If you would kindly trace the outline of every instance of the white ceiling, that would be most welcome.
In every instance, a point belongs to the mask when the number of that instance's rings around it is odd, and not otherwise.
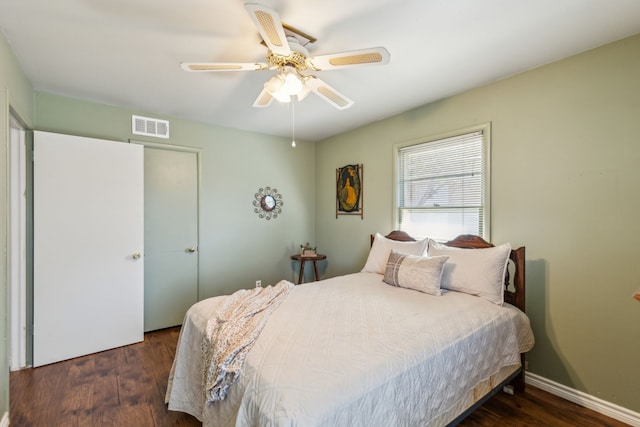
[[[253,0],[278,11],[282,21],[319,39],[308,47],[311,56],[381,46],[392,54],[389,65],[318,72],[318,76],[355,102],[351,108],[339,111],[313,94],[295,106],[295,138],[317,141],[419,106],[640,32],[640,0],[401,0]],[[188,73],[179,69],[180,62],[264,62],[266,52],[241,0],[0,0],[0,24],[25,73],[37,90],[134,109],[141,112],[177,117],[273,135],[290,136],[292,131],[291,110],[284,104],[273,103],[270,107],[259,109],[251,106],[273,71],[248,71],[233,73]]]

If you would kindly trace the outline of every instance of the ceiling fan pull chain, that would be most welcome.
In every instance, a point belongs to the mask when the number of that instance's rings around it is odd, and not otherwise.
[[[292,142],[291,144],[292,148],[296,148],[295,135],[295,98],[291,96],[292,119]]]

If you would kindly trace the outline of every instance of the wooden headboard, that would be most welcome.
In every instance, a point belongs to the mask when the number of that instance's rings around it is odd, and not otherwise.
[[[504,293],[505,302],[512,304],[525,312],[525,247],[519,247],[511,250],[510,259],[513,264],[513,280],[511,280],[511,275],[508,270],[505,276]],[[480,237],[475,235],[460,235],[454,239],[445,243],[448,246],[467,249],[477,249],[495,247],[492,243],[486,241]],[[417,241],[404,231],[394,230],[384,237],[399,241]],[[374,234],[371,237],[371,244],[373,244]]]

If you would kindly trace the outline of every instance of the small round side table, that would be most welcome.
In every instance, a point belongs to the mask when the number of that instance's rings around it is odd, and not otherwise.
[[[326,259],[326,255],[318,254],[314,256],[303,256],[299,254],[291,255],[291,259],[300,262],[299,274],[298,279],[298,284],[302,283],[304,272],[304,266],[306,261],[310,261],[313,262],[315,277],[316,281],[320,280],[317,267],[317,261],[324,260]]]

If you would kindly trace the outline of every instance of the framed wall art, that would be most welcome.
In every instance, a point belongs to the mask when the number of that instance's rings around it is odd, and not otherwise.
[[[349,165],[336,169],[336,218],[340,215],[358,215],[363,218],[363,164],[355,164]]]

